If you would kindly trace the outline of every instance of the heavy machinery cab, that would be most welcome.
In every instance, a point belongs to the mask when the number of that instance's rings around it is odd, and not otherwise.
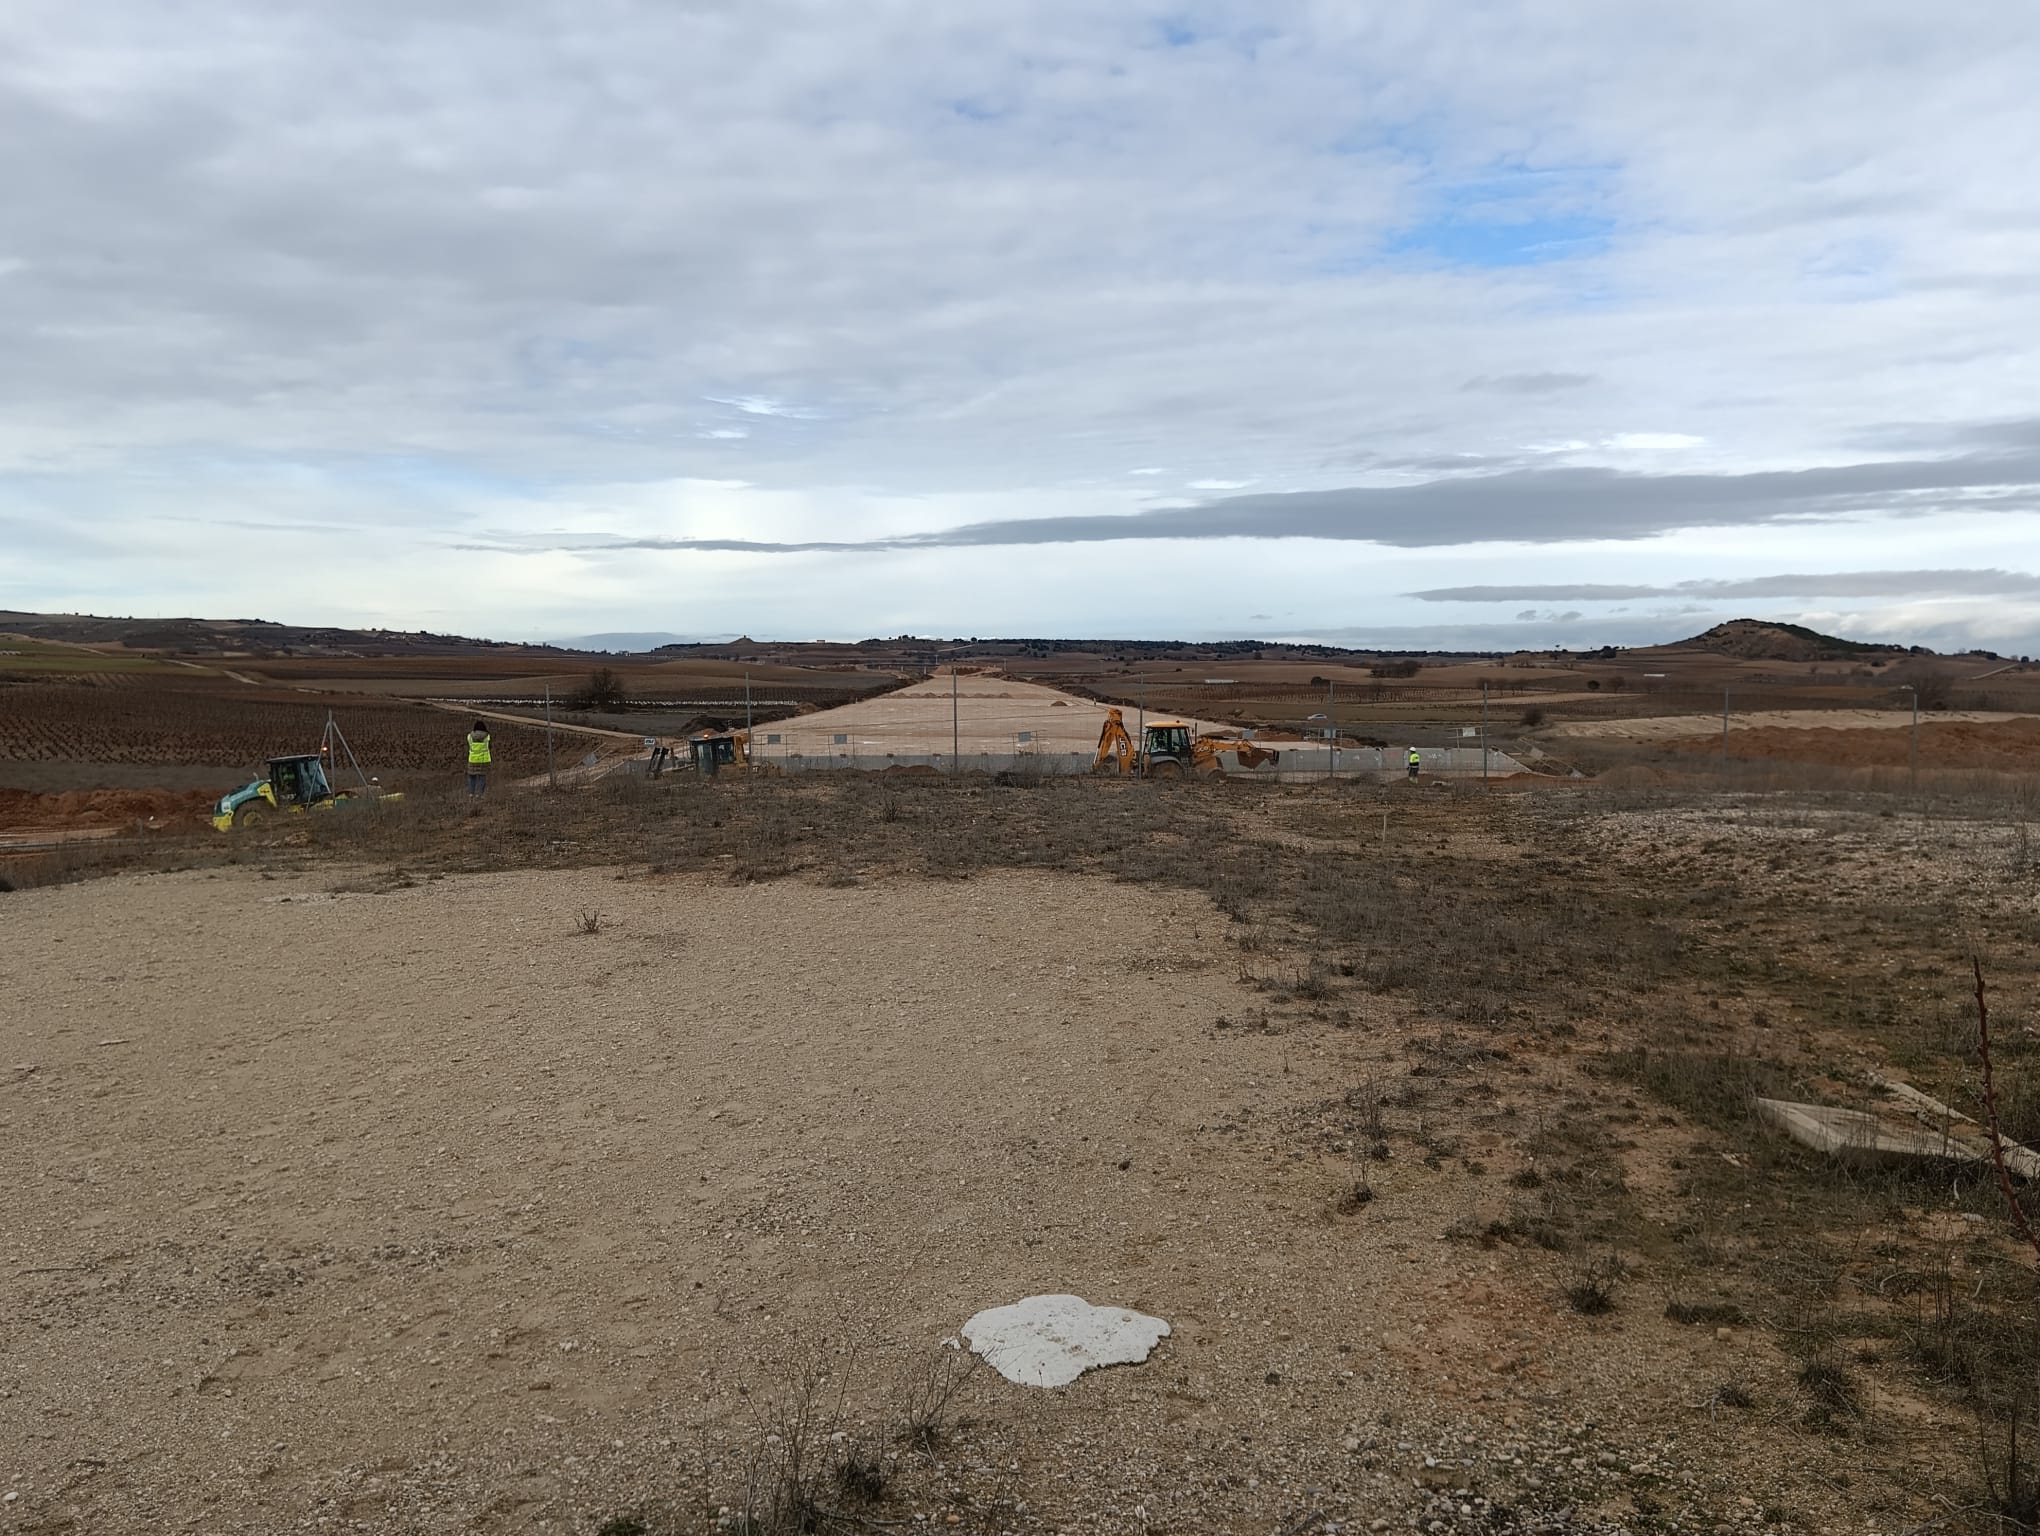
[[[298,754],[270,759],[267,775],[223,796],[215,805],[212,820],[216,829],[224,831],[247,824],[275,811],[300,812],[336,801],[321,754]]]
[[[733,734],[695,736],[689,740],[691,763],[697,772],[713,776],[722,767],[734,764],[738,760],[737,741]]]
[[[1146,725],[1144,755],[1150,763],[1165,758],[1178,760],[1187,764],[1191,760],[1193,733],[1191,727],[1184,722],[1162,721]]]
[[[274,802],[280,807],[307,807],[333,798],[333,792],[322,760],[317,754],[302,754],[271,759],[269,763],[269,781]]]

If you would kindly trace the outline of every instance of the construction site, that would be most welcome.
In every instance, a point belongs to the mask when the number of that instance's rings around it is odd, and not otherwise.
[[[996,673],[951,671],[862,701],[727,735],[740,738],[746,765],[782,772],[891,769],[970,773],[1028,772],[1061,775],[1106,772],[1164,777],[1195,773],[1245,775],[1276,781],[1331,777],[1372,778],[1407,770],[1407,749],[1367,745],[1320,725],[1309,738],[1298,731],[1263,732],[1099,702]],[[1524,772],[1523,764],[1469,734],[1459,744],[1418,748],[1423,771],[1438,776]],[[707,761],[690,749],[688,765]]]
[[[1579,670],[1442,669],[1431,695],[1390,701],[1321,659],[1260,682],[1201,666],[1048,685],[984,656],[905,674],[759,680],[746,658],[658,693],[654,665],[593,700],[574,674],[469,693],[276,684],[258,657],[222,660],[242,681],[109,648],[16,678],[2,694],[0,948],[0,1531],[988,1532],[2005,1532],[2040,1491],[2031,1445],[2040,1254],[2028,1237],[2040,1120],[2032,713],[1959,691],[1927,713],[1730,682],[1776,707],[1583,685]],[[476,720],[490,741],[483,792],[464,782]]]

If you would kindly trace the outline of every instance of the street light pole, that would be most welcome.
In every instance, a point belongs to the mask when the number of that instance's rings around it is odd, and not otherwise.
[[[1487,680],[1483,679],[1481,684],[1482,698],[1481,738],[1482,744],[1483,786],[1487,787],[1489,780],[1489,748],[1488,719],[1489,685]]]
[[[958,697],[957,669],[953,660],[951,665],[952,685],[952,773],[960,772],[960,721]]]

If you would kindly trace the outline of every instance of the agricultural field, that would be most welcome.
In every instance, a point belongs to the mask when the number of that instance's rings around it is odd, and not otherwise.
[[[1988,1167],[1838,1162],[1769,1131],[1752,1095],[1851,1105],[1873,1071],[2040,1138],[2040,918],[2026,808],[2009,799],[1552,788],[1507,796],[1378,785],[1286,787],[831,776],[612,781],[578,794],[508,793],[481,812],[426,791],[381,815],[130,851],[84,847],[12,865],[0,959],[0,1180],[17,1193],[0,1247],[0,1440],[20,1528],[645,1532],[939,1529],[1040,1533],[1415,1530],[1428,1533],[1982,1531],[2040,1499],[2025,1423],[2039,1403],[2035,1269]],[[975,1311],[1046,1291],[1136,1308],[1170,1324],[1153,1355],[1049,1391],[1011,1383],[946,1342]],[[1979,1073],[1971,956],[1984,970],[1998,1051],[1990,1099]]]
[[[275,754],[316,750],[330,709],[368,773],[455,776],[464,764],[462,717],[445,711],[383,698],[316,695],[200,675],[92,676],[54,682],[0,682],[0,785],[49,791],[103,787],[140,787],[135,772],[106,774],[106,768],[161,772],[161,782],[146,787],[169,787],[198,769],[243,776]],[[544,731],[506,723],[495,734],[504,773],[541,773],[545,763]]]
[[[0,676],[30,677],[60,675],[161,672],[169,665],[154,656],[95,650],[81,646],[55,643],[0,633]]]

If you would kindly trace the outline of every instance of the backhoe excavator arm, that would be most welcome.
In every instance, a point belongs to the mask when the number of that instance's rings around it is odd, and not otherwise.
[[[1221,752],[1234,752],[1241,767],[1250,768],[1279,761],[1279,753],[1276,749],[1260,747],[1244,738],[1214,735],[1199,735],[1192,740],[1193,767],[1200,772],[1217,771],[1220,767],[1218,757]]]
[[[1111,768],[1124,775],[1132,772],[1136,753],[1135,744],[1125,726],[1122,712],[1117,708],[1109,708],[1102,730],[1092,772],[1101,772]]]

